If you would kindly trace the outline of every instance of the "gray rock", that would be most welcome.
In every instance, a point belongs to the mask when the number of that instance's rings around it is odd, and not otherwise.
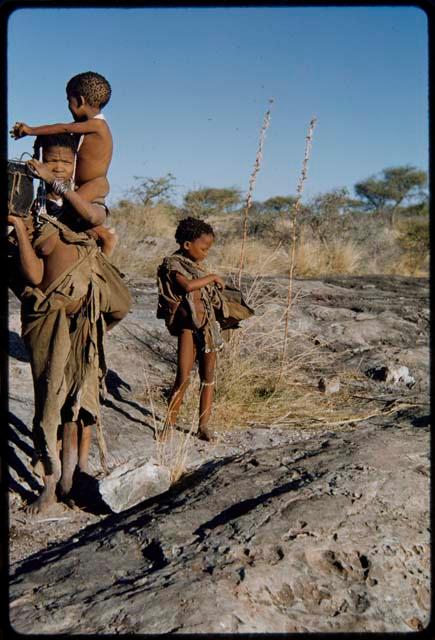
[[[98,489],[102,499],[110,508],[113,512],[118,513],[138,504],[151,497],[163,493],[169,489],[171,483],[170,470],[166,467],[150,461],[138,461],[134,459],[132,461],[122,464],[116,468],[98,482]]]
[[[337,393],[340,389],[340,380],[338,376],[333,376],[329,378],[323,377],[319,379],[318,386],[320,391],[326,394],[330,394]]]
[[[14,566],[10,588],[12,625],[19,633],[48,634],[254,633],[259,632],[401,632],[426,626],[430,615],[429,478],[418,469],[428,466],[429,429],[416,428],[404,418],[395,427],[386,420],[381,424],[331,438],[315,436],[303,442],[255,450],[256,465],[251,464],[252,452],[207,463],[165,494],[76,534],[77,542],[67,541]]]
[[[402,400],[405,409],[341,427],[303,427],[294,421],[275,427],[250,423],[237,430],[221,432],[216,446],[190,438],[184,477],[174,488],[118,514],[107,516],[89,511],[70,511],[60,503],[45,517],[30,517],[20,509],[41,487],[31,468],[33,396],[29,362],[19,336],[18,302],[10,297],[10,496],[11,621],[18,631],[37,633],[213,633],[329,631],[418,631],[427,624],[429,612],[429,416],[428,279],[387,277],[347,277],[294,281],[295,300],[289,331],[289,357],[312,350],[317,341],[316,352],[299,366],[306,384],[339,370],[345,402],[363,397],[369,414]],[[108,335],[108,392],[102,411],[111,469],[131,462],[132,469],[158,459],[153,434],[154,417],[144,385],[145,372],[151,387],[170,386],[174,378],[176,343],[155,316],[157,298],[154,278],[131,283],[135,301],[131,314]],[[418,383],[411,389],[404,383],[382,387],[362,373],[380,362],[396,367],[406,366]],[[261,286],[272,291],[271,313],[278,323],[286,305],[287,285],[285,278],[269,278]],[[98,450],[93,442],[90,471],[101,482]],[[256,331],[271,330],[267,314],[262,325],[259,315]],[[333,398],[318,399],[333,406]],[[328,411],[324,418],[334,420],[334,413]]]

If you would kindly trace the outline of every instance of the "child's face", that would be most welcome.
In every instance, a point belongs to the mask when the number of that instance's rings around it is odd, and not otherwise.
[[[72,178],[74,169],[74,154],[71,148],[55,146],[57,147],[48,147],[43,153],[43,162],[51,172],[55,175],[57,179],[64,180],[68,180]]]
[[[79,121],[86,117],[83,111],[83,105],[79,105],[78,99],[74,96],[67,94],[68,107],[75,121]]]
[[[208,252],[212,245],[214,241],[214,236],[211,234],[202,234],[200,237],[192,241],[185,241],[183,244],[183,248],[185,255],[195,262],[199,262],[206,259]]]

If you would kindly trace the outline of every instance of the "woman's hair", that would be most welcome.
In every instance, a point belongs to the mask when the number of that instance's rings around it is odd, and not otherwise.
[[[181,220],[177,227],[175,234],[175,238],[178,244],[182,245],[186,241],[192,241],[204,235],[215,235],[212,227],[201,219],[190,217]]]
[[[77,152],[77,138],[74,134],[66,133],[54,134],[37,136],[33,147],[34,151],[33,156],[39,160],[41,148],[43,151],[51,147],[59,147],[70,148],[74,154]]]

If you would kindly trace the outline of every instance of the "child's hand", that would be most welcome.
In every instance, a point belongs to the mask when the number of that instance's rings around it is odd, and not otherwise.
[[[52,184],[56,176],[42,163],[35,159],[27,161],[27,165],[35,176],[40,178],[49,184]]]
[[[213,282],[219,287],[217,288],[223,289],[225,288],[225,284],[224,280],[220,277],[216,275],[213,274]]]
[[[19,139],[25,136],[30,134],[31,129],[28,125],[24,124],[26,123],[16,122],[13,127],[10,131],[10,135],[15,139]]]
[[[89,237],[97,241],[97,243],[100,239],[99,236],[95,230],[91,229],[87,229],[85,232]]]

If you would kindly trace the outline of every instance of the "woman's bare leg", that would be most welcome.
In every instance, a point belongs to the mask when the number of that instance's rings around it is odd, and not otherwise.
[[[42,513],[48,509],[51,505],[57,502],[56,491],[57,484],[61,476],[61,466],[58,443],[57,436],[57,428],[56,431],[50,438],[50,442],[48,446],[48,451],[46,455],[48,459],[41,459],[43,470],[43,479],[44,487],[39,497],[32,503],[26,507],[26,511],[31,514],[35,514]]]
[[[167,416],[165,424],[165,430],[169,427],[174,426],[184,395],[189,383],[189,378],[196,356],[196,349],[193,338],[192,331],[188,329],[183,329],[178,338],[177,369],[176,378],[170,396]]]
[[[71,490],[73,481],[73,475],[77,464],[78,456],[78,430],[76,421],[63,424],[62,452],[61,456],[62,462],[62,471],[59,486],[61,495],[64,497],[68,496]]]
[[[200,411],[198,432],[198,436],[202,439],[209,441],[214,441],[214,437],[207,427],[211,413],[211,409],[214,392],[214,387],[216,360],[216,352],[202,353],[199,359],[199,370],[201,383],[200,402]]]
[[[79,430],[79,438],[78,461],[78,466],[80,471],[85,473],[89,473],[88,459],[91,440],[92,430],[92,425],[84,426],[81,422]]]

